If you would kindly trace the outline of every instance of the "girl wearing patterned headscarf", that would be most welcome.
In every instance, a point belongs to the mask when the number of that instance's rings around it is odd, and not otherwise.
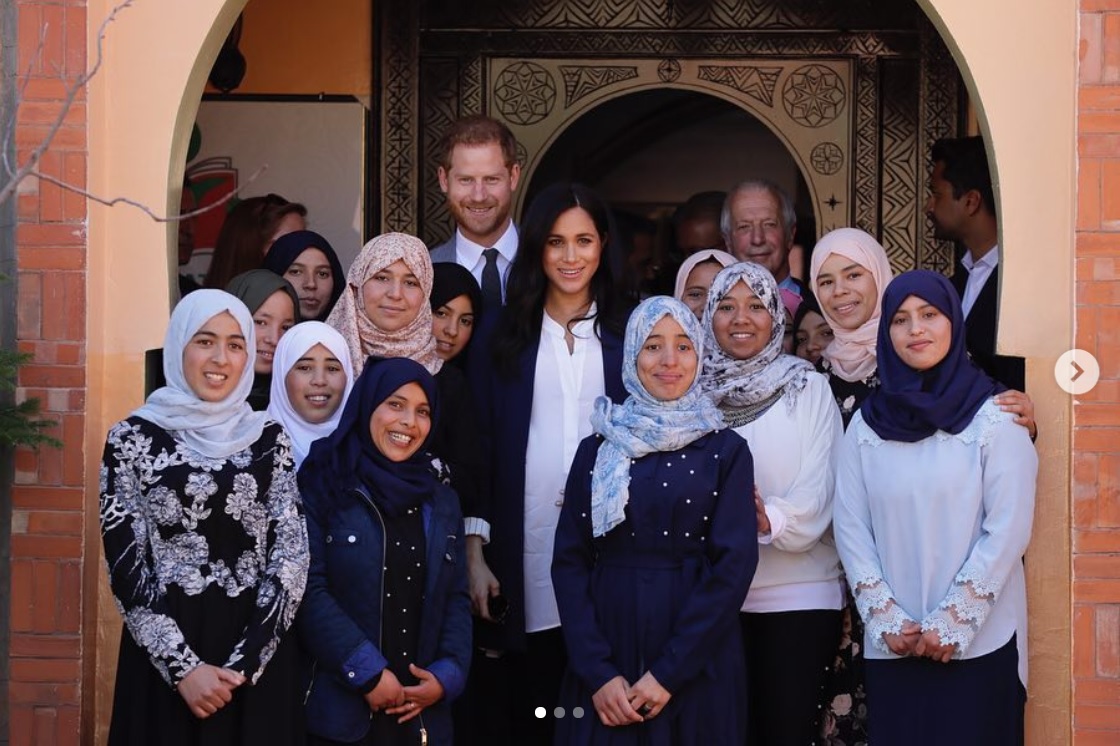
[[[823,698],[821,692],[838,643],[843,595],[838,557],[829,533],[833,487],[834,449],[842,435],[842,425],[826,380],[805,361],[781,352],[785,319],[777,285],[767,269],[752,263],[738,263],[723,270],[715,277],[704,314],[705,350],[701,387],[721,409],[727,424],[747,440],[755,460],[754,488],[761,504],[758,569],[740,616],[750,681],[766,683],[750,687],[751,743],[799,744],[812,742],[816,737]],[[743,484],[744,500],[752,485]]]
[[[703,343],[700,325],[687,307],[671,298],[653,297],[638,305],[626,328],[622,374],[629,397],[620,405],[600,396],[591,415],[595,434],[580,443],[570,471],[554,545],[552,574],[569,661],[559,703],[569,712],[579,706],[598,715],[559,720],[557,744],[627,744],[679,742],[681,733],[703,743],[743,743],[748,715],[741,705],[747,693],[740,638],[736,631],[736,612],[750,584],[758,556],[755,514],[741,486],[753,483],[751,452],[742,438],[725,428],[719,412],[697,386]]]
[[[109,744],[229,745],[244,744],[247,732],[266,743],[302,744],[298,651],[287,633],[303,594],[308,569],[307,540],[287,433],[245,402],[253,383],[254,328],[248,308],[224,291],[205,289],[192,292],[174,308],[165,340],[163,363],[166,385],[153,392],[142,407],[109,430],[101,470],[100,517],[111,590],[124,619]]]
[[[912,271],[896,277],[884,295],[878,341],[880,387],[867,398],[851,422],[839,454],[835,512],[836,541],[865,626],[864,647],[870,729],[876,742],[915,744],[1022,744],[1027,665],[1027,615],[1023,557],[1031,532],[1038,460],[1027,433],[993,398],[1005,388],[987,376],[967,355],[964,318],[956,291],[945,277],[929,271]]]
[[[435,458],[433,465],[457,493],[466,512],[472,510],[480,490],[482,456],[478,441],[473,395],[462,371],[454,366],[445,366],[438,354],[432,331],[432,312],[429,299],[433,283],[433,268],[427,248],[420,239],[403,233],[388,233],[374,238],[365,245],[351,266],[346,287],[327,321],[347,341],[355,376],[359,375],[369,358],[408,358],[421,364],[434,376],[445,406],[445,416],[435,430],[428,449]]]

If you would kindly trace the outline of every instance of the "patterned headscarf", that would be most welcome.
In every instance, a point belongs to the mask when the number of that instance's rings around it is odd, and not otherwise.
[[[640,303],[628,320],[624,345],[622,372],[624,386],[630,395],[622,405],[614,405],[608,397],[598,397],[591,418],[593,430],[605,438],[598,451],[592,476],[591,495],[593,534],[601,537],[625,519],[625,509],[629,499],[630,460],[655,452],[670,452],[686,446],[706,434],[723,429],[724,425],[719,411],[698,389],[699,370],[685,393],[677,400],[665,401],[654,398],[645,388],[638,377],[637,358],[655,325],[666,316],[674,318],[692,342],[699,361],[703,359],[703,333],[696,318],[682,302],[663,296],[655,296]]]
[[[201,289],[187,295],[174,307],[164,341],[163,371],[167,384],[151,393],[143,405],[132,413],[172,433],[192,449],[209,458],[224,459],[250,446],[260,438],[267,420],[265,412],[255,412],[245,403],[254,382],[255,338],[252,316],[243,302],[229,293],[214,289]],[[234,390],[220,402],[209,402],[201,400],[187,382],[183,367],[183,353],[193,336],[211,319],[224,312],[230,313],[237,322],[245,338],[247,357],[245,366]]]
[[[805,385],[813,368],[807,361],[781,352],[785,325],[784,312],[777,284],[769,271],[758,264],[742,262],[723,269],[714,279],[703,319],[705,338],[705,354],[700,388],[721,407],[747,407],[760,404],[786,393],[789,406]],[[720,302],[740,280],[744,282],[751,291],[764,304],[772,319],[772,323],[769,340],[759,353],[745,360],[734,359],[722,350],[714,335],[712,319]]]
[[[403,233],[389,233],[378,236],[367,243],[351,266],[347,278],[347,286],[327,320],[328,324],[340,332],[349,346],[355,376],[360,375],[368,357],[412,359],[422,365],[433,375],[441,369],[442,361],[436,353],[436,345],[432,332],[432,313],[428,298],[432,290],[433,270],[428,249],[420,239]],[[423,298],[417,317],[397,332],[388,332],[379,328],[369,319],[362,305],[362,286],[378,272],[399,260],[403,261],[420,282]]]
[[[340,334],[324,322],[308,321],[296,325],[282,337],[276,348],[268,409],[268,415],[285,427],[291,439],[297,469],[302,464],[315,440],[328,436],[336,429],[353,385],[354,377],[348,346]],[[286,385],[286,377],[299,360],[314,347],[321,344],[332,353],[342,365],[346,375],[347,383],[338,407],[327,421],[316,424],[308,422],[296,412],[289,397]]]
[[[831,317],[825,304],[821,303],[821,312],[832,328],[835,337],[823,352],[823,357],[831,363],[832,371],[842,379],[851,382],[863,381],[877,369],[876,344],[880,315],[880,301],[893,276],[889,260],[884,249],[873,237],[861,230],[850,228],[839,228],[828,233],[814,246],[810,270],[811,287],[818,298],[817,281],[822,265],[831,254],[838,254],[870,271],[878,292],[878,297],[867,300],[873,303],[873,312],[869,319],[856,330],[845,330]]]

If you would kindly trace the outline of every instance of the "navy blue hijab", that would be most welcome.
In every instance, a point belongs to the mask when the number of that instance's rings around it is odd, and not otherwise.
[[[957,291],[943,275],[925,270],[916,270],[901,274],[893,280],[884,292],[877,345],[879,385],[865,400],[860,409],[864,420],[882,439],[915,443],[941,430],[954,435],[963,431],[986,400],[1007,388],[985,374],[970,358],[966,350],[964,317]],[[920,373],[904,363],[895,350],[890,337],[891,320],[909,296],[917,296],[935,307],[951,320],[951,343],[945,358],[929,370]]]
[[[263,267],[283,277],[290,266],[307,248],[316,248],[324,253],[331,268],[333,282],[331,295],[328,302],[316,319],[304,319],[324,321],[330,313],[346,285],[346,276],[336,252],[327,240],[319,234],[312,231],[303,230],[285,234],[272,243],[263,261]]]
[[[299,488],[325,494],[361,487],[367,491],[379,509],[391,517],[397,517],[427,501],[435,491],[437,480],[431,469],[431,457],[424,451],[437,425],[437,393],[435,381],[425,368],[412,360],[400,358],[369,359],[362,373],[356,380],[336,430],[332,435],[315,441],[298,474]],[[431,413],[431,428],[427,438],[410,458],[401,462],[390,461],[377,449],[370,436],[370,420],[374,410],[398,389],[411,382],[418,383],[427,395]]]

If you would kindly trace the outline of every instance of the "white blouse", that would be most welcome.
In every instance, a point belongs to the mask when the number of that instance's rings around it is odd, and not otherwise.
[[[989,400],[980,408],[967,428],[956,436],[940,431],[915,443],[882,440],[856,413],[842,443],[838,470],[834,525],[838,548],[865,627],[865,654],[872,659],[895,659],[883,639],[883,633],[895,633],[910,619],[938,632],[942,643],[959,645],[954,659],[976,658],[998,650],[1016,633],[1019,656],[1019,675],[1025,687],[1027,679],[1027,625],[1025,577],[1022,559],[1031,534],[1038,459],[1026,430]]]
[[[734,429],[748,441],[754,464],[755,479],[771,523],[771,534],[760,538],[758,569],[741,610],[748,612],[770,612],[825,609],[838,610],[844,606],[839,559],[829,528],[831,523],[836,453],[843,434],[842,421],[826,377],[818,373],[810,373],[806,384],[790,405],[787,393],[756,420]],[[743,498],[753,500],[752,487],[746,484]]]
[[[579,321],[571,326],[574,342],[573,352],[569,353],[563,326],[548,316],[547,312],[543,315],[542,330],[536,361],[532,405],[525,462],[524,551],[523,555],[526,632],[536,632],[558,627],[560,623],[551,576],[554,536],[560,513],[569,469],[580,441],[592,433],[590,421],[594,400],[605,393],[602,346],[594,330],[594,319]],[[596,313],[593,305],[589,313]]]

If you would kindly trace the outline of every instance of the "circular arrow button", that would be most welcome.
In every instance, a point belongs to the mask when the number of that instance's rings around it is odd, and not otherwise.
[[[1058,358],[1054,368],[1054,373],[1057,384],[1065,391],[1072,395],[1081,395],[1090,391],[1098,382],[1100,375],[1099,363],[1091,353],[1080,349],[1072,349],[1063,354]]]

